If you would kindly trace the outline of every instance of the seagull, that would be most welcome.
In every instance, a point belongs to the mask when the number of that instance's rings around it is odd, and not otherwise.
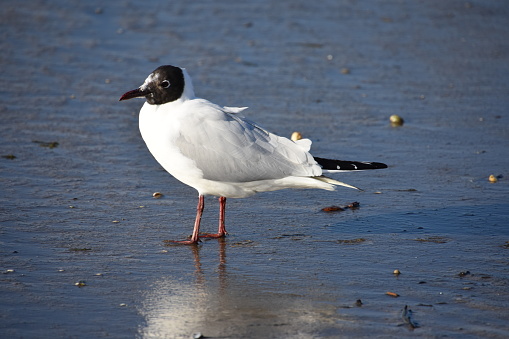
[[[240,114],[248,107],[222,107],[204,99],[195,96],[191,79],[185,68],[163,65],[154,70],[139,88],[129,91],[122,95],[119,101],[135,98],[147,99],[139,113],[139,127],[142,137],[151,153],[161,166],[175,178],[198,191],[197,212],[192,236],[188,240],[171,242],[180,244],[195,245],[199,243],[201,238],[221,238],[227,235],[225,221],[226,198],[245,198],[260,192],[272,191],[290,188],[334,190],[336,185],[357,189],[357,187],[326,177],[324,173],[388,168],[385,164],[377,162],[343,161],[314,157],[310,154],[311,140],[303,139],[295,141],[273,134]],[[220,209],[218,233],[200,235],[200,223],[204,207],[204,199],[206,195],[218,196]]]

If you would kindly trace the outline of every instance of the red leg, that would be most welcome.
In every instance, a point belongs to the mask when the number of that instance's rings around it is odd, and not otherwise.
[[[220,207],[219,210],[220,210],[219,221],[218,233],[214,234],[207,234],[201,235],[198,237],[205,238],[221,238],[226,236],[227,234],[225,226],[225,216],[226,202],[226,198],[224,197],[220,197],[219,200]]]
[[[220,214],[219,221],[218,234],[220,234],[223,236],[227,235],[228,234],[225,227],[225,222],[226,202],[226,197],[221,197],[219,198],[220,208]]]
[[[199,237],[200,224],[204,208],[204,196],[199,194],[199,198],[197,208],[197,212],[195,221],[194,226],[193,233],[190,239],[185,241],[166,241],[164,242],[178,244],[191,245],[195,245],[199,243],[200,242]]]

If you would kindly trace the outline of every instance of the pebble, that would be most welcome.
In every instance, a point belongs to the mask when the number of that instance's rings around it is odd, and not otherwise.
[[[400,296],[398,295],[400,294],[396,294],[398,293],[388,291],[389,292],[384,293],[387,295],[395,298]]]
[[[292,133],[291,138],[292,141],[296,141],[302,139],[302,134],[299,132],[296,131]]]
[[[492,174],[491,174],[488,179],[490,181],[488,182],[495,183],[498,181],[498,180],[496,176]]]
[[[327,212],[332,212],[342,211],[346,210],[339,206],[329,206],[327,207],[322,208],[322,211]]]
[[[350,74],[350,69],[348,68],[342,68],[341,70],[341,74],[348,75],[346,74]]]
[[[404,123],[404,122],[403,118],[398,115],[394,114],[395,115],[391,115],[389,119],[392,126],[394,127],[398,126],[402,126]]]
[[[163,194],[159,192],[154,192],[152,196],[155,198],[159,198],[163,197]]]
[[[402,273],[398,270],[400,269],[395,269],[393,272],[394,275],[399,275]]]

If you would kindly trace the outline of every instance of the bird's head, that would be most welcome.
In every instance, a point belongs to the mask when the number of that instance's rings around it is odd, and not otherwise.
[[[169,65],[165,65],[159,67],[150,74],[145,81],[139,88],[129,91],[122,95],[119,101],[140,97],[145,97],[148,103],[152,105],[160,105],[177,100],[183,96],[185,85],[184,72],[181,68]]]

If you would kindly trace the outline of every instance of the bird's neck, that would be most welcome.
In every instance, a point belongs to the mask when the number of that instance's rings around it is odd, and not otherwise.
[[[178,100],[182,99],[183,101],[188,100],[194,99],[195,95],[193,86],[191,78],[188,74],[184,67],[182,70],[183,71],[185,87],[184,85],[184,93],[183,91],[181,98]]]

